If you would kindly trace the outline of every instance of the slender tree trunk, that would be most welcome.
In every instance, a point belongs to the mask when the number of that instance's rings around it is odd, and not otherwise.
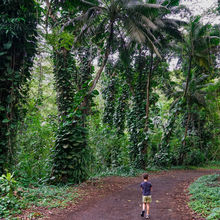
[[[187,97],[188,90],[189,84],[189,82],[191,78],[191,73],[192,59],[192,55],[190,52],[189,61],[188,72],[187,76],[186,85],[184,93],[184,97],[188,98]]]
[[[41,56],[38,63],[39,67],[39,75],[38,88],[37,97],[36,106],[38,106],[42,104],[43,94],[42,84],[43,80],[43,76],[42,63],[42,58]]]
[[[149,115],[150,99],[150,88],[151,78],[153,70],[153,51],[151,51],[150,62],[150,68],[147,79],[146,90],[146,106],[145,110],[146,112],[145,129],[144,129],[146,134],[147,134],[149,126]],[[143,159],[142,164],[142,168],[145,168],[146,167],[146,163],[144,159],[144,158],[147,153],[148,144],[148,140],[145,140],[144,142],[144,146],[142,152],[142,157]]]
[[[184,138],[182,144],[182,149],[183,147],[182,152],[180,155],[180,163],[182,166],[186,153],[185,147],[186,145],[186,141],[189,125],[189,121],[190,123],[191,116],[190,112],[188,112],[186,125],[185,128]]]
[[[153,51],[151,51],[150,64],[150,69],[147,80],[146,91],[146,114],[145,129],[146,133],[148,130],[149,119],[149,115],[150,99],[150,89],[151,77],[153,70]]]
[[[91,86],[89,91],[88,94],[91,94],[92,92],[95,88],[97,84],[99,79],[100,79],[101,75],[101,74],[103,70],[106,65],[110,52],[110,48],[108,47],[107,46],[105,53],[104,59],[102,64],[97,73],[93,81],[92,82],[92,86]]]
[[[100,68],[97,73],[95,78],[92,83],[92,85],[88,93],[89,94],[93,93],[92,92],[95,88],[97,83],[100,78],[102,72],[107,63],[110,52],[111,46],[113,40],[114,28],[113,30],[114,25],[114,21],[111,21],[110,26],[110,33],[106,48],[104,57],[103,62]]]
[[[188,73],[187,76],[186,85],[184,93],[184,96],[186,100],[187,104],[187,119],[185,129],[184,138],[182,144],[183,150],[182,148],[183,152],[183,154],[182,152],[180,159],[182,165],[185,155],[185,151],[186,141],[188,130],[191,114],[190,115],[189,105],[188,101],[189,102],[188,98],[189,100],[188,93],[189,87],[189,83],[191,79],[191,75],[192,59],[192,52],[190,52],[189,59]]]
[[[188,131],[189,124],[191,117],[191,116],[190,112],[188,112],[186,125],[185,128],[184,138],[183,143],[184,148],[186,144],[186,140]]]
[[[97,84],[99,79],[100,79],[102,72],[104,68],[105,67],[109,57],[111,45],[113,38],[113,32],[114,34],[113,29],[114,21],[112,21],[110,25],[110,35],[108,40],[107,45],[105,52],[105,55],[104,55],[102,64],[97,73],[88,92],[84,97],[80,105],[77,107],[75,111],[79,109],[77,108],[81,108],[85,106],[86,100],[88,96],[92,93],[95,88]]]

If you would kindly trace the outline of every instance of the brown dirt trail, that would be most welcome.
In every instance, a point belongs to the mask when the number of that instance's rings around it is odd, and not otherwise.
[[[150,220],[190,220],[195,219],[202,220],[203,218],[193,213],[187,205],[188,197],[186,189],[190,183],[200,176],[215,173],[219,173],[220,171],[206,170],[188,170],[186,171],[181,170],[177,171],[171,171],[156,175],[150,175],[151,179],[150,180],[153,186],[152,197],[152,201],[150,209]],[[141,197],[140,186],[141,178],[133,178],[130,183],[121,183],[123,186],[121,190],[114,191],[102,197],[90,197],[82,202],[77,209],[64,216],[56,218],[54,215],[51,219],[74,220],[138,220],[145,219],[140,216],[141,210]],[[102,187],[106,187],[104,183]]]

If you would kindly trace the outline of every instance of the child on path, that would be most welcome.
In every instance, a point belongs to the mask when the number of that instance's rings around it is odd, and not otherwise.
[[[148,181],[148,174],[144,174],[143,177],[144,181],[142,182],[140,186],[142,191],[142,199],[143,207],[142,211],[141,216],[144,217],[145,211],[146,209],[146,219],[149,219],[149,213],[150,203],[152,202],[151,195],[152,184]]]

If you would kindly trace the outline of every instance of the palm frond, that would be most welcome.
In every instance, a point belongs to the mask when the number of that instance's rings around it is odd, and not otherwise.
[[[160,18],[156,18],[154,22],[155,24],[161,28],[164,28],[165,26],[165,25],[164,21]]]
[[[146,38],[144,32],[139,28],[137,26],[130,18],[127,24],[128,31],[130,35],[131,35],[134,40],[141,44],[145,42],[146,40]]]
[[[146,38],[146,39],[150,48],[155,52],[160,59],[162,59],[162,58],[156,46],[155,45],[147,35]]]
[[[80,0],[78,1],[82,3],[81,4],[83,3],[84,4],[87,6],[91,6],[89,7],[93,6],[91,7],[96,6],[97,6],[98,1],[91,0],[93,1],[89,0]]]
[[[168,8],[175,6],[178,6],[180,2],[180,0],[166,0],[161,4],[164,6]]]
[[[195,93],[191,95],[191,99],[196,103],[199,105],[203,106],[204,108],[206,105],[206,103],[204,95],[200,94],[199,92],[195,92]]]
[[[205,81],[207,78],[208,80],[209,75],[205,74],[201,74],[198,78],[195,78],[196,85],[197,84],[198,84]]]
[[[207,83],[203,85],[200,85],[196,86],[196,89],[201,89],[206,88],[210,86],[215,86],[217,84],[213,83]]]
[[[157,25],[156,25],[149,19],[145,16],[142,16],[142,19],[147,25],[149,27],[153,30],[154,30],[154,31],[158,29]]]
[[[144,7],[146,8],[155,9],[164,9],[168,10],[167,7],[164,6],[160,4],[155,4],[145,3],[138,1],[129,1],[127,5],[128,8]]]

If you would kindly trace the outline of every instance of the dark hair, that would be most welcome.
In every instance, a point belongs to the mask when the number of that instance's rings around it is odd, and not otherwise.
[[[143,174],[143,179],[148,180],[148,174],[144,173],[146,174]]]

